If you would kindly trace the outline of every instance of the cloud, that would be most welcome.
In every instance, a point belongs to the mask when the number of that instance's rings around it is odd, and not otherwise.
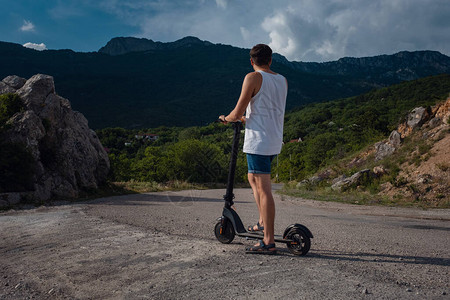
[[[47,50],[47,48],[45,44],[44,43],[38,44],[29,42],[27,43],[26,43],[22,46],[24,47],[40,51]]]
[[[21,31],[26,32],[31,32],[35,31],[35,27],[34,24],[33,24],[29,21],[28,20],[24,20],[23,24],[20,29]]]
[[[396,52],[404,50],[419,50],[426,49],[437,50],[445,53],[449,52],[450,37],[443,32],[450,28],[450,18],[446,18],[450,13],[450,5],[444,1],[407,0],[353,1],[336,0],[332,1],[318,0],[302,0],[290,3],[287,7],[280,9],[266,17],[260,25],[270,35],[270,44],[276,52],[286,55],[289,59],[317,61],[334,60],[344,56],[369,56]]]
[[[100,9],[115,16],[127,24],[139,29],[132,35],[162,41],[172,41],[190,35],[216,43],[230,44],[234,46],[249,48],[258,43],[269,43],[274,51],[284,55],[290,60],[317,61],[335,60],[345,56],[352,56],[356,57],[395,53],[404,50],[422,50],[426,49],[440,51],[448,55],[450,51],[450,36],[448,32],[450,25],[450,5],[448,0],[316,0],[257,0],[238,1],[218,0],[214,1],[198,0],[183,1],[179,0],[101,0],[98,5]]]
[[[251,35],[251,33],[246,28],[241,26],[240,28],[241,34],[244,40],[246,40],[246,41],[250,39]]]
[[[217,6],[223,9],[226,9],[227,7],[227,0],[216,0],[216,2]]]

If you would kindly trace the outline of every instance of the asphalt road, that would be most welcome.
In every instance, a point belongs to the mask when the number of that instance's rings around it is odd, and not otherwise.
[[[281,234],[290,223],[303,223],[314,233],[310,252],[304,257],[294,256],[281,244],[277,244],[280,253],[275,256],[251,255],[245,254],[245,247],[255,243],[238,237],[230,244],[222,244],[217,241],[213,232],[215,221],[222,211],[224,190],[193,191],[154,193],[105,198],[87,202],[0,213],[0,299],[266,299],[450,299],[450,210],[430,210],[360,206],[323,202],[276,196],[276,231]],[[236,194],[236,208],[246,226],[257,221],[256,207],[249,189],[237,189]]]

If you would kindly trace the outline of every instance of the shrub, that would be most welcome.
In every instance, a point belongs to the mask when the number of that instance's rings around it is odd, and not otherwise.
[[[5,125],[6,121],[10,118],[16,113],[21,111],[24,109],[24,105],[22,101],[18,95],[10,93],[6,94],[0,95],[0,127],[4,125]]]
[[[32,181],[35,172],[34,167],[34,159],[28,149],[23,144],[13,143],[4,143],[0,145],[0,192],[19,192],[33,189]]]

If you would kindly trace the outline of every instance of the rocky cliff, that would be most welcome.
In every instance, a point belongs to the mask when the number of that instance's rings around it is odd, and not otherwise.
[[[0,82],[0,94],[12,93],[19,96],[23,104],[23,108],[8,119],[0,132],[2,145],[24,145],[32,157],[31,177],[32,183],[27,185],[26,191],[16,191],[13,186],[0,186],[0,206],[12,205],[24,200],[45,201],[54,198],[75,198],[83,191],[95,189],[105,180],[109,171],[109,159],[95,132],[89,128],[87,119],[81,113],[72,110],[70,102],[56,94],[53,77],[41,74],[37,74],[27,80],[16,76],[8,76]]]
[[[397,129],[392,131],[388,139],[376,143],[351,158],[338,162],[334,165],[299,183],[297,187],[301,189],[312,185],[316,186],[320,182],[323,186],[330,187],[334,194],[356,190],[363,193],[370,191],[379,202],[383,197],[398,203],[428,207],[448,207],[450,203],[450,96],[446,101],[431,107],[417,107],[411,110],[406,117],[404,122],[400,123]]]

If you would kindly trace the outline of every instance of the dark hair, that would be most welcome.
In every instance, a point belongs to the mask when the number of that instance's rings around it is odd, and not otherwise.
[[[261,66],[268,65],[272,57],[272,52],[271,48],[267,45],[263,44],[257,44],[252,48],[250,52],[250,56],[253,60],[256,65]]]

